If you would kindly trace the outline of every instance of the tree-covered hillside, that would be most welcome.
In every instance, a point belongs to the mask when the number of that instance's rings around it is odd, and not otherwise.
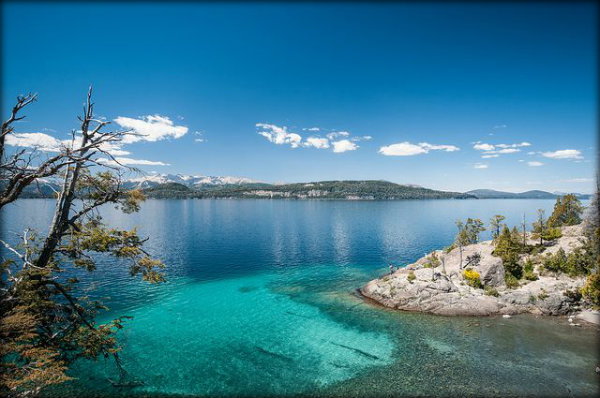
[[[388,200],[411,199],[445,199],[452,198],[461,199],[474,198],[474,196],[461,193],[440,191],[413,186],[401,185],[384,181],[324,181],[320,182],[301,183],[278,185],[259,184],[243,185],[230,185],[216,186],[195,190],[176,184],[167,184],[143,190],[148,197],[164,198],[168,197],[175,198],[269,198],[298,199],[327,199],[350,200]]]

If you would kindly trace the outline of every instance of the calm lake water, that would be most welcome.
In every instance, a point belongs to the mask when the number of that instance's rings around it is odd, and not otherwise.
[[[356,293],[357,288],[386,271],[389,263],[406,265],[429,251],[451,245],[455,231],[454,220],[474,216],[487,222],[493,214],[505,214],[510,225],[519,223],[524,211],[530,223],[539,207],[551,213],[554,200],[455,200],[366,202],[258,200],[148,200],[138,214],[124,215],[108,207],[102,214],[108,224],[128,228],[137,226],[142,235],[148,235],[147,249],[166,263],[168,283],[152,287],[129,277],[125,263],[102,257],[97,273],[79,275],[96,286],[91,294],[104,299],[111,309],[103,318],[126,314],[134,316],[120,336],[124,348],[121,359],[131,378],[145,382],[141,387],[121,389],[113,387],[107,379],[119,380],[113,361],[82,362],[72,374],[78,379],[52,393],[59,395],[199,395],[222,396],[308,395],[315,396],[445,396],[492,395],[593,396],[599,393],[599,378],[594,372],[598,359],[598,329],[569,327],[565,318],[546,318],[530,316],[475,318],[450,318],[392,311],[364,302]],[[55,203],[50,200],[20,200],[0,213],[3,239],[15,242],[14,234],[31,225],[46,230]]]

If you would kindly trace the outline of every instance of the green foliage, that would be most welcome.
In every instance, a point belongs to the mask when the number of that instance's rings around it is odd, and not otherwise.
[[[595,273],[588,276],[585,286],[581,289],[582,296],[596,307],[600,307],[600,274]]]
[[[435,251],[429,255],[428,259],[423,265],[424,268],[436,268],[441,265],[441,262]]]
[[[545,258],[543,262],[543,267],[547,270],[556,273],[565,272],[567,269],[567,256],[564,250],[561,248],[553,255],[548,254]]]
[[[582,298],[582,294],[580,291],[576,290],[572,291],[573,290],[565,290],[567,291],[563,292],[563,295],[567,297],[573,301],[576,302],[580,301]]]
[[[505,219],[505,216],[501,215],[496,215],[490,219],[490,229],[492,232],[492,238],[494,241],[500,236],[500,232],[502,228],[502,221],[506,220]]]
[[[444,248],[444,253],[448,254],[449,253],[456,248],[456,244],[454,243],[448,246],[449,247]]]
[[[407,280],[411,283],[416,279],[416,275],[415,275],[414,271],[410,270],[407,276]]]
[[[493,286],[486,285],[484,288],[484,294],[489,295],[487,296],[499,297],[500,294],[499,293],[496,288],[492,287]]]
[[[542,288],[540,292],[537,297],[539,299],[543,301],[544,300],[549,297],[549,296],[546,291]]]
[[[523,276],[523,269],[519,261],[519,254],[521,246],[519,240],[515,241],[514,236],[506,225],[504,225],[501,233],[496,242],[496,246],[492,254],[501,257],[505,271],[505,272],[518,280]]]
[[[530,281],[534,281],[539,279],[538,275],[535,273],[531,271],[525,271],[523,274],[523,278]]]
[[[583,207],[577,197],[572,194],[568,194],[561,197],[559,196],[556,200],[553,212],[548,221],[548,226],[558,227],[568,225],[575,225],[581,223],[581,215],[583,212]]]
[[[542,235],[543,240],[550,241],[556,240],[557,239],[561,237],[562,235],[560,228],[556,227],[552,227],[554,228],[547,228]]]
[[[519,287],[519,282],[517,278],[511,274],[507,272],[505,272],[505,283],[507,287],[507,288],[514,289]]]

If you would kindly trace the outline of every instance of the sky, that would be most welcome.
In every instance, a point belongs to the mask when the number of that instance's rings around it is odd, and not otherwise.
[[[396,3],[177,3],[2,3],[2,114],[5,119],[17,95],[38,92],[38,101],[27,109],[27,119],[17,125],[17,134],[9,142],[13,149],[27,145],[50,152],[76,128],[89,84],[93,84],[96,114],[110,120],[112,129],[131,129],[142,135],[111,149],[117,158],[148,173],[243,176],[271,183],[348,179],[375,179],[455,191],[485,188],[517,192],[535,189],[566,192],[592,193],[597,162],[598,85],[597,78],[597,5],[593,3]]]

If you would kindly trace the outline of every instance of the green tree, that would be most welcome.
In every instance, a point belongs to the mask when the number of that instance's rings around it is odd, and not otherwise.
[[[497,239],[495,248],[492,255],[498,256],[502,259],[503,265],[506,273],[517,279],[521,278],[523,274],[522,266],[519,262],[520,243],[518,233],[516,241],[514,235],[508,227],[509,226],[504,225],[500,234]]]
[[[583,212],[583,208],[578,198],[573,194],[568,194],[561,197],[557,197],[553,212],[548,221],[548,225],[554,227],[558,227],[566,225],[575,225],[581,223],[581,216]]]
[[[468,240],[470,244],[474,244],[478,243],[479,239],[479,234],[485,230],[483,222],[479,219],[467,218],[465,225],[465,229],[467,234]]]
[[[123,191],[121,177],[124,167],[106,165],[100,158],[109,158],[118,163],[106,149],[117,147],[122,139],[133,133],[126,131],[103,131],[108,122],[94,117],[90,88],[78,132],[74,130],[69,144],[65,144],[53,155],[45,158],[36,150],[20,149],[9,155],[4,148],[5,137],[14,134],[13,123],[23,118],[18,112],[36,100],[36,95],[19,97],[10,117],[3,123],[0,142],[1,171],[0,208],[18,199],[24,189],[41,177],[61,179],[61,189],[57,194],[54,214],[46,235],[30,230],[23,231],[20,245],[13,246],[6,242],[0,242],[12,255],[2,262],[2,277],[0,281],[0,310],[3,316],[0,326],[0,352],[2,372],[0,383],[1,395],[34,395],[48,386],[65,382],[71,378],[66,373],[74,362],[83,358],[113,357],[120,370],[119,349],[115,333],[122,328],[127,316],[119,317],[103,325],[96,321],[97,314],[105,308],[100,302],[86,299],[82,292],[90,287],[69,276],[69,271],[79,268],[95,271],[97,253],[111,255],[126,262],[132,275],[141,275],[143,280],[155,283],[163,281],[162,263],[152,258],[143,248],[144,239],[139,237],[136,230],[120,230],[106,226],[97,210],[104,205],[111,204],[125,213],[137,212],[144,197],[138,190]],[[37,164],[32,160],[42,158]],[[90,169],[99,170],[94,175]]]
[[[498,237],[499,237],[502,226],[502,221],[506,220],[505,219],[505,216],[501,215],[496,215],[490,219],[490,229],[492,232],[492,238],[495,242]]]

